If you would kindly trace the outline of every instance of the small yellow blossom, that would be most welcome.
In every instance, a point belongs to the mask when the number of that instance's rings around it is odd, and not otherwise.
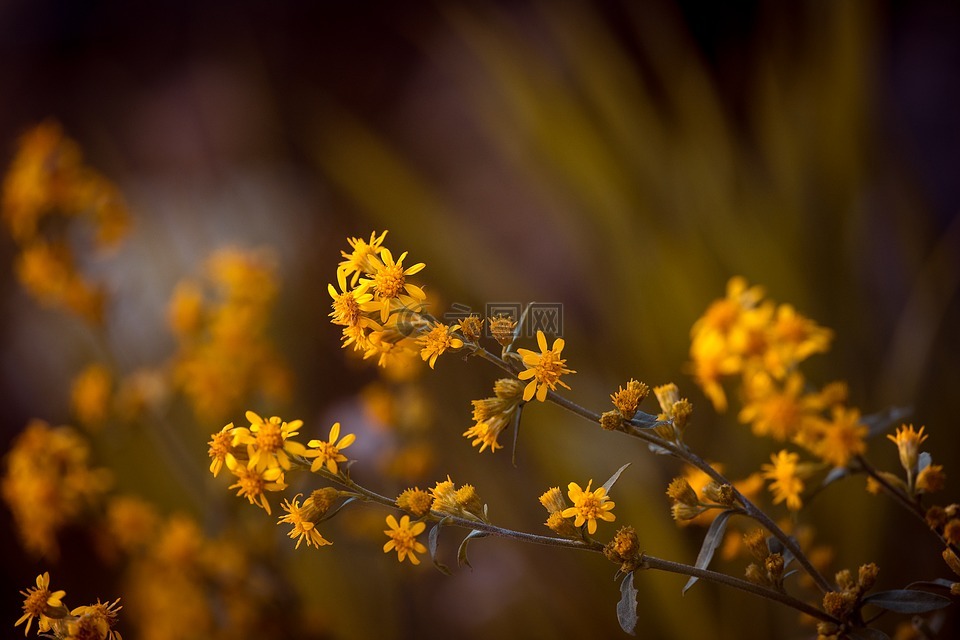
[[[20,592],[25,598],[23,605],[23,614],[17,621],[14,626],[18,626],[26,621],[24,633],[25,637],[29,632],[33,619],[37,618],[40,632],[50,631],[51,625],[51,619],[63,618],[67,612],[62,602],[65,592],[64,590],[51,591],[49,587],[50,581],[49,573],[45,572],[36,578],[36,586]]]
[[[489,327],[491,334],[497,342],[503,346],[508,346],[514,341],[514,333],[517,323],[515,320],[508,316],[500,314],[489,319]]]
[[[640,404],[646,397],[649,393],[649,387],[644,383],[631,378],[625,387],[621,386],[616,393],[611,395],[611,400],[622,417],[626,420],[630,420],[635,416]]]
[[[283,475],[283,471],[279,466],[260,470],[242,465],[238,465],[232,470],[236,477],[237,482],[230,486],[229,489],[238,489],[237,496],[247,498],[250,503],[261,507],[269,514],[271,514],[271,508],[264,491],[280,491],[286,488]]]
[[[916,481],[916,492],[925,494],[934,493],[940,491],[944,488],[946,480],[946,475],[942,465],[929,464],[918,475]]]
[[[805,475],[804,470],[798,463],[799,455],[786,450],[782,450],[771,456],[772,464],[764,464],[761,468],[763,479],[772,480],[769,488],[774,495],[774,504],[785,502],[790,510],[796,511],[802,507],[802,500],[800,496],[805,487],[801,476]]]
[[[458,514],[459,506],[457,499],[455,485],[448,475],[447,480],[437,482],[434,488],[430,490],[433,500],[431,510],[454,514]]]
[[[306,456],[307,450],[302,444],[290,439],[299,434],[297,430],[303,425],[302,420],[294,420],[288,423],[275,416],[265,420],[253,411],[247,411],[245,415],[250,424],[249,429],[234,429],[234,443],[247,445],[248,466],[260,470],[279,466],[286,471],[291,469],[290,456]]]
[[[112,379],[109,369],[102,364],[94,363],[84,368],[73,381],[71,391],[71,404],[74,414],[82,425],[93,428],[101,426],[108,414],[111,395],[111,385]]]
[[[465,318],[461,321],[461,332],[466,340],[470,342],[477,342],[482,334],[483,325],[485,321],[476,315],[472,315]]]
[[[537,400],[542,402],[546,400],[547,392],[555,390],[557,384],[569,390],[569,386],[559,379],[562,375],[576,372],[566,368],[564,359],[559,358],[565,343],[562,338],[556,338],[551,349],[547,348],[547,342],[543,332],[538,329],[537,338],[540,354],[527,349],[518,349],[517,353],[522,357],[526,369],[518,374],[520,380],[530,380],[524,391],[523,401],[530,401],[535,395]]]
[[[396,261],[389,249],[385,248],[380,249],[379,257],[370,257],[374,267],[371,278],[360,280],[361,284],[366,283],[371,286],[376,300],[380,307],[380,322],[386,322],[392,310],[392,302],[396,300],[403,304],[405,300],[404,296],[415,301],[423,301],[427,296],[420,287],[406,282],[406,277],[418,273],[425,268],[425,263],[418,263],[405,269],[402,264],[408,252],[403,252]]]
[[[863,454],[866,450],[865,438],[869,429],[861,422],[859,409],[847,409],[838,406],[832,409],[832,421],[814,421],[812,429],[798,437],[797,441],[823,460],[835,467],[845,467],[853,456]]]
[[[102,603],[98,600],[96,604],[78,607],[71,611],[71,616],[76,616],[77,620],[70,621],[67,626],[68,635],[66,640],[87,640],[95,637],[101,640],[122,640],[120,633],[114,630],[119,618],[118,611],[123,608],[119,604],[120,598],[111,603]]]
[[[540,496],[539,500],[542,506],[551,514],[561,512],[567,508],[567,504],[562,492],[559,487],[553,487]]]
[[[332,310],[329,315],[333,324],[351,327],[372,327],[376,324],[364,315],[364,311],[371,311],[380,308],[373,302],[373,295],[367,291],[369,284],[363,284],[353,289],[347,289],[346,274],[342,269],[338,269],[337,276],[340,292],[332,284],[328,284],[328,292],[332,299]]]
[[[504,378],[497,381],[494,386],[495,397],[472,401],[474,425],[462,434],[468,438],[473,438],[472,446],[479,446],[481,454],[488,446],[492,453],[502,446],[498,443],[498,436],[512,421],[521,402],[524,386],[522,382],[514,378]]]
[[[281,506],[288,514],[278,519],[278,524],[290,524],[294,526],[288,534],[291,539],[297,538],[296,549],[305,540],[308,546],[320,547],[334,544],[324,538],[316,528],[317,523],[326,511],[315,508],[312,497],[307,499],[301,507],[299,500],[301,494],[297,494],[294,498],[281,504]]]
[[[371,233],[369,243],[360,238],[348,238],[347,241],[351,248],[351,253],[341,251],[341,255],[345,260],[341,262],[338,270],[351,277],[351,286],[356,286],[358,278],[364,273],[371,273],[375,270],[372,261],[379,253],[388,230],[377,236],[375,231]]]
[[[901,465],[908,474],[912,474],[916,468],[919,451],[919,445],[925,441],[928,436],[923,433],[925,427],[921,426],[920,431],[915,431],[913,425],[903,425],[897,430],[896,435],[887,435],[887,438],[897,445]]]
[[[305,452],[305,457],[316,457],[311,466],[311,472],[317,472],[321,467],[325,467],[329,473],[334,474],[339,473],[338,463],[346,462],[348,458],[340,452],[355,442],[356,438],[355,434],[348,434],[340,439],[340,423],[338,422],[331,427],[327,441],[315,439],[309,441],[308,446],[314,450]]]
[[[586,523],[588,532],[591,536],[596,532],[598,519],[611,522],[617,518],[610,511],[615,507],[615,503],[609,500],[605,488],[601,487],[591,491],[592,480],[590,480],[585,490],[576,483],[572,482],[568,484],[568,496],[574,506],[565,509],[562,513],[563,518],[575,517],[574,526],[579,527]]]
[[[438,357],[448,349],[458,349],[463,347],[463,341],[452,333],[460,329],[460,325],[456,324],[448,326],[438,322],[430,331],[419,338],[418,341],[423,347],[420,353],[423,360],[429,363],[430,368],[434,368],[435,363]]]
[[[819,415],[824,406],[820,397],[816,394],[804,394],[804,377],[796,372],[789,375],[782,386],[768,373],[760,371],[744,378],[745,403],[738,416],[741,423],[750,423],[754,434],[758,436],[770,436],[781,441],[792,438],[808,427],[811,420],[819,419]]]
[[[418,517],[421,517],[429,512],[434,498],[429,492],[416,488],[408,488],[399,495],[396,501],[397,506],[402,509],[409,512]]]
[[[231,422],[224,426],[220,432],[212,435],[209,443],[208,455],[212,460],[209,469],[213,476],[217,477],[225,462],[229,469],[233,469],[236,465],[234,442],[234,424]]]
[[[391,528],[383,531],[390,539],[383,547],[385,554],[395,549],[398,554],[398,561],[402,563],[405,558],[409,558],[410,562],[415,565],[421,563],[415,553],[424,553],[428,550],[423,544],[417,541],[416,537],[426,529],[426,522],[416,522],[411,524],[409,515],[403,515],[399,523],[392,514],[387,516],[386,523]]]

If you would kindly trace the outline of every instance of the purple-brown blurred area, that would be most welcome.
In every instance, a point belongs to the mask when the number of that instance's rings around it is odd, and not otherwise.
[[[390,496],[408,486],[379,472],[370,458],[391,439],[363,410],[362,392],[378,373],[340,351],[327,291],[347,238],[389,228],[388,246],[428,265],[418,277],[440,313],[455,302],[480,310],[491,302],[562,302],[571,399],[602,412],[611,393],[633,376],[653,386],[674,380],[696,406],[688,442],[738,479],[756,471],[778,444],[755,439],[732,411],[718,416],[685,370],[691,324],[737,273],[836,333],[833,349],[804,366],[813,384],[847,380],[852,403],[866,413],[906,405],[948,478],[943,505],[960,496],[960,440],[951,394],[960,383],[960,6],[951,2],[393,2],[157,2],[6,0],[0,7],[0,159],[6,168],[23,131],[51,117],[83,148],[85,161],[118,185],[134,217],[130,236],[113,256],[82,261],[82,268],[109,286],[106,341],[122,371],[167,359],[176,346],[166,324],[166,305],[178,280],[198,273],[211,251],[224,246],[271,247],[282,283],[271,331],[296,380],[289,404],[246,409],[304,420],[307,438],[325,438],[334,420],[357,435],[355,477]],[[287,579],[273,595],[285,638],[618,637],[616,568],[601,557],[489,538],[471,543],[470,567],[445,577],[425,562],[417,568],[381,552],[384,513],[349,507],[328,524],[333,547],[294,550],[279,528],[270,529],[276,571]],[[475,485],[496,523],[547,535],[537,497],[550,486],[602,481],[624,463],[633,462],[615,487],[617,525],[630,523],[651,555],[694,563],[704,530],[675,526],[664,491],[679,465],[549,405],[527,408],[513,465],[509,448],[479,455],[460,434],[471,425],[469,400],[486,396],[499,373],[482,362],[444,355],[419,381],[432,405],[423,426],[432,461],[415,483],[423,488],[447,477]],[[33,418],[69,423],[69,382],[97,350],[76,319],[35,304],[14,279],[12,240],[0,239],[0,381],[4,400],[0,450]],[[949,575],[933,536],[888,500],[867,494],[859,476],[833,485],[799,514],[836,553],[829,572],[877,561],[882,589]],[[180,435],[188,467],[206,475],[195,489],[136,437],[108,429],[93,446],[98,465],[114,468],[116,490],[146,497],[165,513],[185,510],[213,536],[240,510],[246,527],[273,527],[273,520],[207,477],[206,442],[219,424],[163,426]],[[800,638],[816,636],[788,609],[702,583],[681,597],[682,577],[639,573],[641,637]],[[90,530],[64,531],[57,563],[22,553],[9,511],[0,510],[0,628],[20,617],[20,591],[47,569],[73,606],[122,596],[123,570],[97,557]],[[880,437],[867,450],[876,466],[896,471],[896,448]],[[443,531],[440,554],[455,566],[456,530]],[[743,559],[716,567],[742,576]],[[958,626],[950,614],[942,638]]]

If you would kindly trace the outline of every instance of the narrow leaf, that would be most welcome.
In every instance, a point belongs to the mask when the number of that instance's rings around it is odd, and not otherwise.
[[[438,570],[447,575],[452,575],[452,573],[447,566],[440,562],[437,557],[437,553],[440,530],[446,519],[446,518],[440,520],[437,524],[432,527],[428,535],[428,549],[433,563]]]
[[[472,568],[467,556],[467,547],[469,539],[485,537],[489,535],[488,533],[477,530],[473,530],[464,538],[459,547],[457,556],[458,562],[458,566],[462,567],[464,565]]]
[[[653,443],[648,443],[648,447],[651,452],[657,455],[668,455],[672,453],[668,450]]]
[[[919,581],[908,584],[906,589],[911,590],[922,588],[945,589],[950,590],[954,582],[950,580],[942,578],[938,578],[930,581]]]
[[[917,472],[918,474],[928,467],[932,462],[932,455],[928,452],[921,452],[918,457],[917,468]]]
[[[735,512],[731,510],[727,510],[719,513],[710,526],[706,534],[696,561],[695,566],[700,569],[707,569],[716,550],[722,541],[728,519]],[[682,593],[684,593],[696,583],[698,579],[696,576],[691,576],[683,588]]]
[[[900,613],[911,614],[923,613],[947,607],[951,604],[951,600],[941,595],[922,591],[901,589],[881,592],[870,595],[863,599],[864,604],[868,604]]]
[[[633,426],[643,429],[649,429],[661,425],[668,424],[668,421],[663,421],[659,420],[658,416],[654,414],[650,414],[639,410],[629,422]]]
[[[317,523],[325,521],[331,518],[336,515],[339,511],[352,502],[357,501],[357,498],[353,497],[350,497],[340,504],[335,510],[329,511],[322,517],[317,521]]]
[[[627,463],[622,466],[602,485],[608,494],[613,486],[619,478],[622,473],[631,463]]]
[[[820,488],[821,489],[849,475],[848,469],[844,467],[834,467],[826,476],[821,483]]]
[[[617,605],[617,615],[621,628],[627,633],[631,635],[635,635],[635,629],[638,621],[637,610],[637,598],[638,592],[634,585],[634,572],[627,573],[622,582],[620,587],[621,597]]]

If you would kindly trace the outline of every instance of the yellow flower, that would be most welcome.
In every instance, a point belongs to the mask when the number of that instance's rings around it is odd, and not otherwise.
[[[428,492],[415,487],[404,490],[397,498],[396,503],[399,508],[412,513],[417,517],[421,517],[430,511],[433,500],[433,496]]]
[[[448,349],[458,349],[462,347],[464,343],[461,339],[452,334],[459,329],[461,325],[456,324],[448,326],[438,322],[429,332],[418,338],[418,342],[423,346],[420,353],[421,357],[425,362],[429,362],[429,366],[433,368],[438,357]]]
[[[514,378],[504,378],[497,381],[494,387],[495,397],[471,401],[473,405],[473,418],[475,425],[463,433],[466,438],[473,438],[472,446],[480,445],[480,453],[489,447],[492,453],[502,446],[498,442],[498,435],[510,424],[521,401],[524,388],[523,383]]]
[[[250,424],[250,429],[235,429],[234,442],[247,445],[248,467],[262,470],[279,466],[285,470],[290,470],[291,466],[290,455],[303,456],[307,453],[306,448],[300,443],[289,439],[299,434],[297,430],[303,425],[302,420],[295,420],[288,423],[275,416],[266,421],[253,411],[247,411],[245,415]]]
[[[923,469],[918,475],[916,481],[916,491],[919,493],[932,493],[940,491],[944,488],[946,480],[946,474],[944,473],[942,465],[936,465],[930,464]]]
[[[247,498],[250,503],[262,507],[267,513],[271,514],[270,505],[266,498],[265,491],[280,491],[286,488],[283,475],[283,471],[279,466],[261,470],[242,465],[238,465],[232,470],[238,481],[229,487],[229,489],[238,489],[237,496]]]
[[[351,327],[368,326],[376,326],[374,322],[362,314],[366,311],[377,310],[379,306],[371,302],[374,296],[367,291],[369,283],[365,283],[353,289],[347,289],[346,274],[343,269],[338,269],[337,274],[338,284],[340,288],[339,293],[332,284],[328,284],[328,292],[333,300],[330,316],[333,324]]]
[[[425,522],[418,522],[411,524],[409,515],[404,515],[398,523],[393,514],[387,516],[386,522],[390,528],[383,531],[390,539],[383,547],[385,554],[395,549],[398,554],[398,561],[402,562],[405,558],[409,558],[410,562],[415,565],[421,563],[415,553],[424,553],[428,550],[423,544],[417,541],[416,537],[424,531],[426,527]]]
[[[547,349],[547,342],[543,332],[538,330],[537,339],[540,350],[539,354],[527,349],[518,349],[517,353],[521,356],[527,369],[517,374],[520,380],[530,380],[524,391],[523,400],[528,402],[536,395],[537,400],[542,402],[546,400],[547,392],[555,390],[557,384],[567,389],[571,388],[559,379],[562,375],[576,372],[565,367],[565,360],[559,358],[565,343],[562,338],[557,338],[554,342],[552,349]]]
[[[109,369],[102,364],[94,363],[84,368],[73,381],[71,391],[71,403],[74,413],[81,424],[90,427],[99,427],[107,417],[111,392],[111,375]]]
[[[433,497],[432,510],[455,514],[457,514],[459,506],[457,500],[455,485],[448,475],[447,480],[436,483],[435,487],[430,490]]]
[[[297,539],[296,548],[305,540],[309,546],[319,547],[334,544],[324,538],[316,528],[316,524],[326,511],[326,508],[320,510],[316,507],[312,496],[306,500],[301,507],[299,501],[300,493],[291,500],[288,500],[280,506],[288,513],[279,519],[278,524],[289,524],[293,525],[288,537]]]
[[[109,535],[123,551],[131,552],[145,547],[147,543],[154,539],[159,521],[159,517],[154,506],[150,503],[137,497],[127,496],[116,496],[111,498],[106,510],[106,529]]]
[[[371,278],[361,280],[361,283],[368,283],[372,285],[376,300],[380,302],[380,322],[386,322],[390,314],[392,301],[397,300],[404,304],[404,293],[412,302],[425,300],[426,295],[420,287],[406,282],[406,277],[418,273],[425,267],[425,263],[419,263],[404,269],[402,263],[408,253],[404,251],[395,262],[390,249],[382,248],[378,258],[371,258],[374,268]]]
[[[868,432],[867,426],[861,423],[859,410],[834,407],[832,413],[832,421],[816,421],[811,429],[797,441],[826,462],[836,467],[845,467],[851,458],[866,451],[865,438]]]
[[[690,352],[691,363],[687,366],[689,371],[710,400],[717,412],[724,412],[727,407],[727,400],[725,392],[719,380],[724,376],[734,374],[740,371],[742,362],[738,355],[731,352],[726,339],[719,331],[706,331],[695,335],[691,343]]]
[[[804,376],[796,372],[789,375],[781,387],[769,373],[760,371],[744,378],[744,388],[745,402],[737,418],[743,423],[750,423],[754,434],[758,436],[770,436],[781,441],[792,438],[809,426],[811,420],[816,420],[824,406],[821,397],[816,394],[804,394]]]
[[[23,609],[24,613],[13,626],[17,626],[26,621],[25,632],[25,637],[29,632],[33,619],[38,618],[39,632],[50,631],[52,618],[63,618],[66,613],[66,609],[62,603],[62,598],[66,595],[64,590],[50,591],[49,587],[50,579],[48,571],[36,577],[36,586],[20,592],[24,597]]]
[[[328,441],[316,439],[308,441],[308,446],[315,451],[305,452],[306,457],[316,457],[311,466],[311,471],[315,472],[325,466],[329,473],[338,474],[338,463],[348,461],[347,457],[340,451],[350,446],[356,439],[355,434],[349,434],[338,440],[340,433],[340,423],[336,422],[330,429]]]
[[[236,465],[235,451],[234,446],[234,433],[236,429],[232,422],[226,425],[217,433],[212,435],[209,443],[208,455],[212,460],[209,469],[213,476],[217,477],[223,466],[226,463],[229,469],[233,469]]]
[[[369,243],[360,238],[348,238],[347,241],[353,251],[349,253],[341,251],[341,255],[346,259],[340,263],[338,270],[342,270],[345,275],[351,275],[351,286],[356,286],[358,279],[362,273],[372,273],[374,269],[371,259],[376,257],[381,250],[383,241],[388,232],[387,230],[378,236],[375,231],[371,233]]]
[[[611,400],[622,417],[627,420],[631,420],[635,416],[640,404],[646,397],[649,393],[649,387],[644,383],[631,378],[625,387],[621,386],[616,393],[611,395]]]
[[[790,510],[799,510],[802,506],[802,501],[800,495],[804,489],[804,483],[801,476],[806,475],[806,467],[798,465],[799,455],[782,449],[779,453],[771,455],[772,464],[764,464],[761,468],[763,478],[772,481],[769,488],[774,495],[774,504],[785,502]]]
[[[71,611],[71,616],[78,616],[77,620],[72,621],[67,625],[68,635],[66,640],[86,640],[92,638],[97,638],[101,640],[122,640],[120,633],[112,629],[118,622],[118,612],[121,608],[119,598],[111,603],[101,603],[98,598],[97,604],[78,607]]]
[[[822,353],[829,350],[833,334],[831,330],[818,325],[813,321],[801,315],[790,304],[781,304],[776,311],[776,316],[770,329],[773,358],[768,358],[767,365],[775,375],[782,376],[783,372],[815,353]]]
[[[919,445],[929,437],[923,433],[925,427],[922,425],[919,431],[915,431],[913,425],[902,425],[898,429],[895,436],[887,434],[887,438],[896,444],[898,448],[901,465],[908,474],[912,474],[916,466],[919,452]]]
[[[615,503],[609,500],[605,488],[601,487],[591,492],[592,479],[590,480],[585,490],[576,483],[572,482],[568,484],[568,496],[574,506],[564,509],[561,515],[565,518],[575,517],[574,526],[579,527],[586,523],[588,532],[591,536],[596,532],[598,519],[611,522],[617,518],[610,511],[615,507]]]

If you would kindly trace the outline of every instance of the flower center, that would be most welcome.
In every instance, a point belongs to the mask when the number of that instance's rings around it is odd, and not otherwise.
[[[281,449],[284,441],[280,427],[273,423],[265,423],[260,426],[256,439],[257,445],[263,452],[270,453],[275,453]]]
[[[35,589],[27,596],[23,604],[23,608],[24,612],[32,616],[39,616],[43,614],[46,608],[47,602],[50,592],[46,589]]]
[[[361,309],[354,295],[350,292],[339,294],[332,304],[334,322],[340,324],[351,326],[355,326],[361,315]]]
[[[405,282],[405,277],[402,268],[397,265],[384,265],[376,274],[374,280],[374,288],[381,298],[394,298],[398,296],[403,289]]]

